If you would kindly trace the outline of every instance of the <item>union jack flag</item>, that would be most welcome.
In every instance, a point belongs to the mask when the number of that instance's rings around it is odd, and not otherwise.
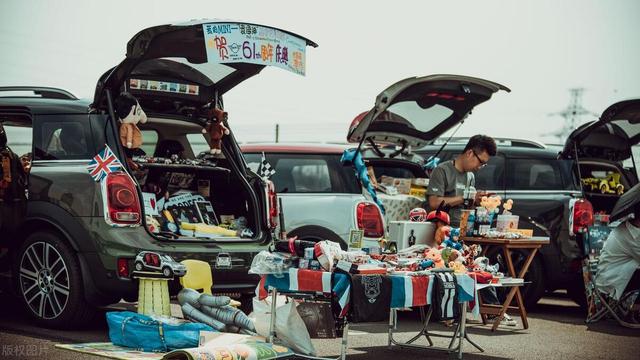
[[[122,165],[108,145],[104,149],[94,157],[88,165],[87,169],[90,174],[96,182],[100,182],[110,173],[119,169]]]

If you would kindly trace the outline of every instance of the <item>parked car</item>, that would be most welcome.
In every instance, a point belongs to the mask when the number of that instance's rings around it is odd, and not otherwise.
[[[28,132],[31,136],[32,168],[29,177],[29,196],[26,219],[19,229],[17,238],[0,234],[0,247],[8,248],[12,261],[0,261],[4,265],[11,264],[17,292],[28,313],[45,326],[71,327],[91,320],[97,306],[118,302],[122,298],[133,300],[137,294],[137,283],[130,278],[136,256],[142,250],[164,253],[179,261],[188,258],[205,260],[213,270],[214,291],[250,295],[254,290],[259,278],[247,273],[254,255],[270,246],[278,215],[276,196],[272,185],[248,170],[232,131],[222,138],[222,155],[203,162],[196,162],[192,145],[203,142],[201,110],[211,103],[221,105],[223,95],[270,64],[255,60],[248,62],[240,58],[223,64],[218,57],[230,55],[219,49],[211,52],[206,40],[217,32],[237,31],[243,29],[274,34],[290,48],[288,54],[303,52],[306,46],[318,46],[309,40],[284,30],[251,24],[202,20],[181,24],[161,25],[142,30],[129,41],[125,58],[120,64],[106,72],[98,81],[93,102],[81,100],[61,89],[18,87],[0,89],[11,96],[0,98],[0,118],[4,124]],[[155,176],[179,175],[207,181],[205,196],[212,204],[216,214],[228,214],[244,218],[253,237],[228,237],[221,241],[182,234],[171,236],[166,232],[153,233],[148,229],[149,215],[141,191]],[[179,163],[138,163],[127,160],[119,137],[113,102],[114,97],[125,90],[134,95],[148,116],[148,123],[139,124],[145,142],[142,148],[151,156],[164,157],[170,154],[184,158]],[[109,146],[131,176],[121,171],[112,172],[99,184],[88,175],[87,164],[105,145]],[[190,192],[201,190],[196,182],[178,182],[174,185]]]
[[[628,189],[638,182],[637,172],[631,150],[639,141],[640,127],[638,116],[640,112],[639,99],[617,103],[605,110],[599,121],[592,121],[580,127],[569,136],[563,149],[531,141],[515,139],[497,139],[498,153],[476,175],[476,187],[514,200],[513,213],[520,216],[520,228],[533,229],[534,235],[551,237],[551,244],[541,248],[530,267],[525,279],[532,282],[524,288],[524,298],[528,305],[535,304],[545,292],[557,289],[566,289],[571,297],[580,304],[584,304],[584,291],[581,270],[581,261],[583,256],[582,243],[585,235],[584,230],[592,223],[594,212],[609,214],[622,190],[602,192],[605,182],[610,189]],[[463,150],[467,139],[452,139],[438,155],[442,161],[450,160]],[[443,146],[437,143],[415,150],[426,158],[433,155]],[[514,253],[514,264],[517,269],[525,258],[523,253]],[[489,255],[505,270],[506,265],[498,252]],[[591,182],[593,178],[597,183],[593,188]]]
[[[247,164],[253,171],[257,171],[264,153],[266,159],[276,171],[271,178],[281,201],[286,230],[289,236],[296,236],[300,239],[315,241],[327,239],[339,243],[345,250],[348,246],[350,231],[354,229],[364,230],[363,247],[379,245],[378,240],[385,235],[386,225],[385,218],[376,204],[361,186],[355,175],[354,167],[343,165],[340,161],[343,151],[354,147],[350,145],[307,143],[258,143],[241,145]],[[418,158],[405,154],[391,158],[379,159],[370,148],[363,148],[363,157],[375,170],[376,177],[384,175],[409,178],[424,176]]]

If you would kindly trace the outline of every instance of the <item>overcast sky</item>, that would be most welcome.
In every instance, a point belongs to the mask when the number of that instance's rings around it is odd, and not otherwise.
[[[37,85],[62,87],[81,97],[91,98],[98,76],[124,58],[127,40],[145,27],[191,19],[208,18],[230,19],[269,25],[294,32],[314,40],[320,47],[307,49],[307,75],[303,77],[272,67],[232,90],[224,99],[231,125],[239,141],[272,141],[276,122],[281,126],[281,141],[343,141],[353,116],[372,107],[376,95],[392,83],[407,77],[443,73],[469,75],[499,82],[512,89],[511,93],[500,93],[476,109],[460,130],[459,135],[471,135],[475,133],[558,142],[549,134],[562,128],[563,118],[548,115],[562,110],[570,103],[569,88],[585,87],[582,103],[587,110],[599,114],[610,104],[619,100],[640,96],[640,0],[600,1],[573,0],[465,1],[267,1],[248,0],[234,1],[51,1],[1,0],[0,8],[0,85]]]

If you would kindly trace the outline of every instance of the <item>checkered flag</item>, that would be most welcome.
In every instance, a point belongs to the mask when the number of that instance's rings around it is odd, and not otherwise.
[[[264,181],[269,180],[271,176],[275,173],[275,169],[267,162],[264,152],[263,151],[260,165],[258,169],[258,174]]]

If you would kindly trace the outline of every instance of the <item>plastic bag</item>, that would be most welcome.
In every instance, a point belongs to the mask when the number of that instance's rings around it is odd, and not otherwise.
[[[291,255],[277,252],[272,253],[264,250],[260,252],[253,258],[251,266],[248,272],[251,274],[273,274],[280,275],[288,272],[288,269],[292,266],[291,261]]]
[[[275,330],[277,339],[281,342],[283,346],[291,348],[296,352],[305,355],[316,356],[316,351],[311,341],[309,333],[303,320],[296,309],[297,303],[291,299],[287,304],[284,297],[279,297],[277,302]],[[271,299],[260,300],[253,298],[253,313],[249,316],[254,319],[256,331],[261,336],[268,337],[269,333],[271,304]]]

